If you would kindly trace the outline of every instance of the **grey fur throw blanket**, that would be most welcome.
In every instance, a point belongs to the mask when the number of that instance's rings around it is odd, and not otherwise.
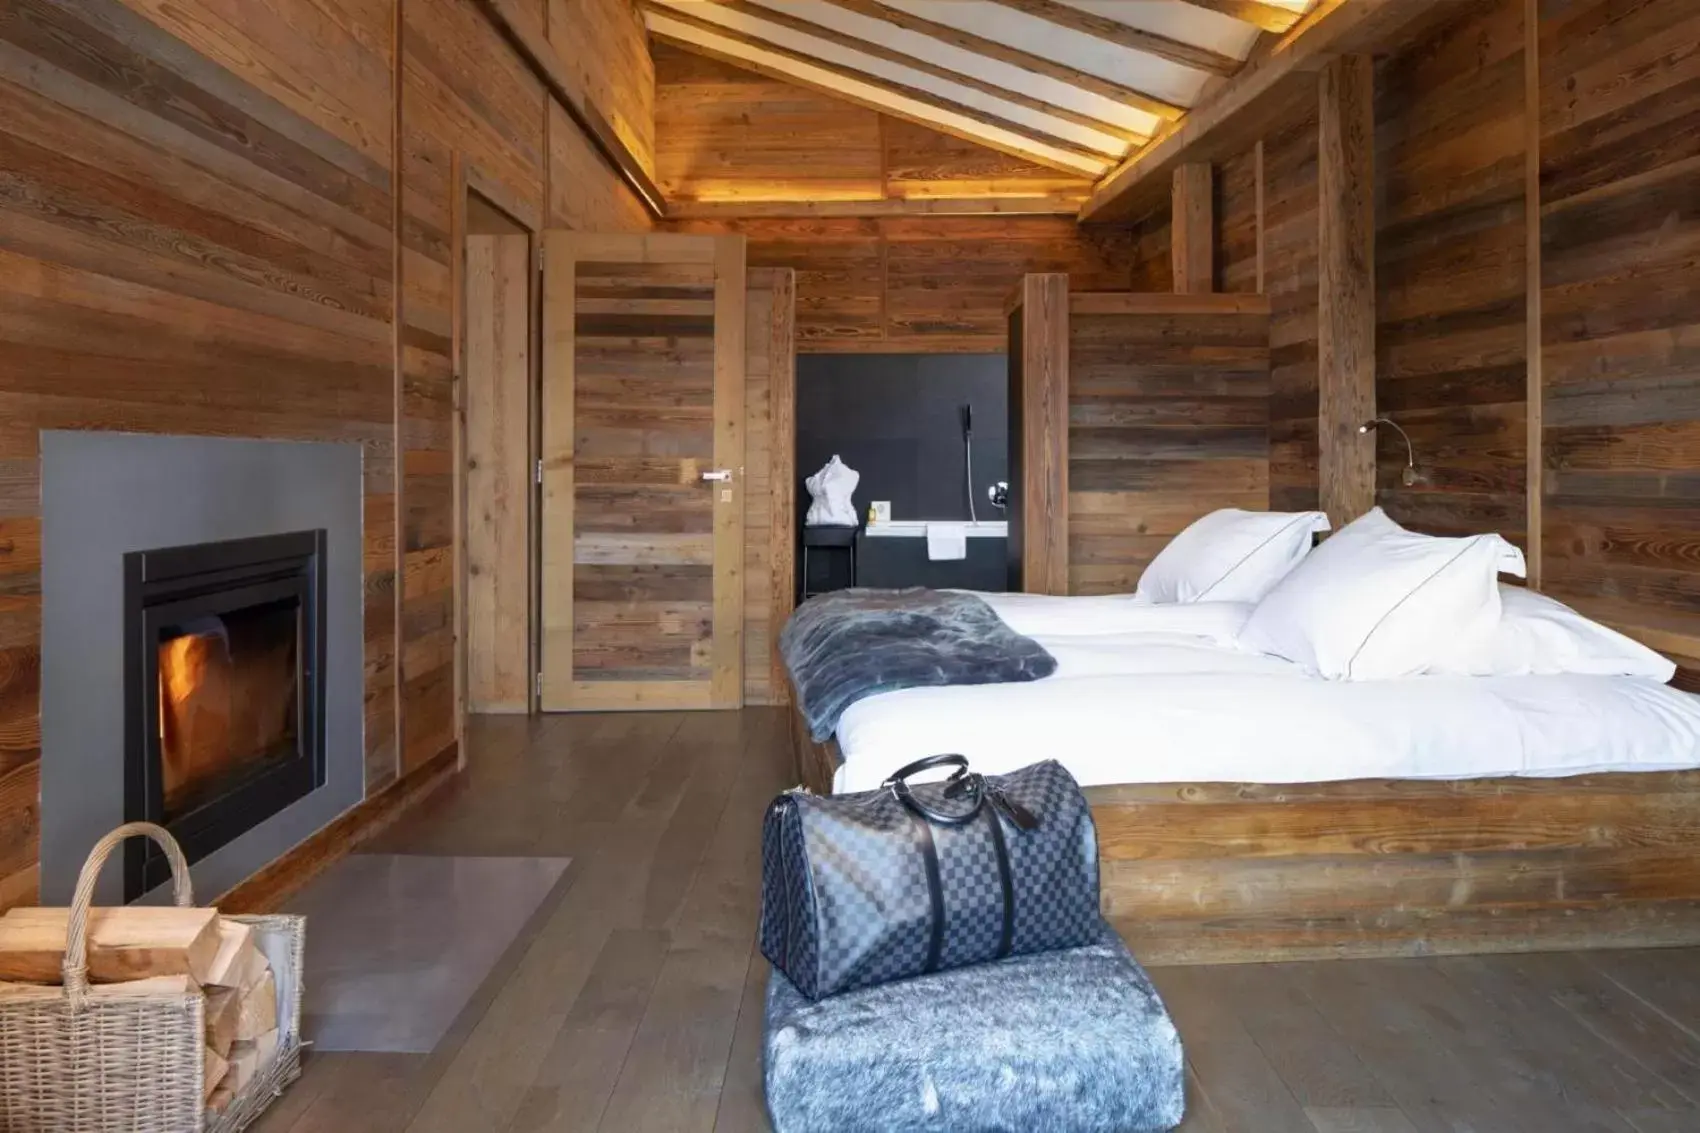
[[[919,687],[1027,682],[1052,675],[1057,661],[1038,643],[1011,630],[982,599],[970,594],[913,588],[901,590],[848,589],[819,596],[800,605],[781,632],[779,646],[813,738],[822,742],[833,734],[843,712],[860,699],[884,692]]]

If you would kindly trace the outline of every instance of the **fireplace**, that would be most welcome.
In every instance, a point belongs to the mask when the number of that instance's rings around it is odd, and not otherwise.
[[[133,552],[124,555],[125,723],[125,818],[159,823],[173,833],[190,862],[201,859],[325,783],[324,689],[326,533],[316,530]],[[127,842],[123,895],[128,902],[169,878],[167,863],[150,841]]]

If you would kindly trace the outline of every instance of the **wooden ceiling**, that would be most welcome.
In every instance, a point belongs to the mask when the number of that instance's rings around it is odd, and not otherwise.
[[[1099,179],[1179,120],[1242,65],[1262,32],[1284,33],[1296,23],[1312,0],[638,0],[651,35],[660,41],[923,125],[1083,178]]]

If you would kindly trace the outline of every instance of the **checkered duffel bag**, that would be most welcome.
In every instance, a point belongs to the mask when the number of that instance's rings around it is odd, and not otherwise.
[[[759,944],[765,956],[811,999],[940,970],[1021,954],[1080,946],[1097,939],[1100,923],[1096,835],[1087,802],[1074,778],[1058,762],[1045,760],[1004,776],[975,775],[961,755],[939,755],[908,764],[873,792],[827,797],[796,790],[781,794],[767,810],[763,832],[763,894]],[[908,777],[939,766],[955,768],[948,780],[910,785]]]

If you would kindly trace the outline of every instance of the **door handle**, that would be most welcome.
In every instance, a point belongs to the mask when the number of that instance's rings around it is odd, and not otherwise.
[[[732,470],[726,469],[706,471],[701,473],[701,480],[711,482],[731,482],[733,478]]]

